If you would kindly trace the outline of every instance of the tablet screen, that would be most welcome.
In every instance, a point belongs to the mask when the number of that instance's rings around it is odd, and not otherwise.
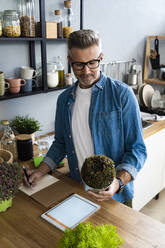
[[[40,216],[45,219],[52,224],[53,224],[62,230],[73,228],[80,222],[84,220],[100,208],[100,206],[89,200],[76,194],[74,194],[56,206],[49,210],[45,213]]]

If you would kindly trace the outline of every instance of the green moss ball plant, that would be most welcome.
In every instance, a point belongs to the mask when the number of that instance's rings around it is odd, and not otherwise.
[[[81,177],[85,184],[94,189],[99,190],[103,189],[107,189],[109,185],[113,182],[114,178],[116,175],[116,173],[113,160],[108,157],[104,155],[96,155],[86,158],[83,164],[81,171]]]

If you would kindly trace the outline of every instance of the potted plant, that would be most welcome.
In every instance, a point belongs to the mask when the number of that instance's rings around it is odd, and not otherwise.
[[[104,155],[96,155],[86,158],[83,164],[81,171],[81,175],[82,179],[85,184],[87,190],[89,189],[93,189],[94,191],[105,190],[106,190],[113,181],[115,176],[116,176],[116,173],[113,160]]]
[[[64,234],[59,242],[59,248],[110,248],[119,248],[123,242],[122,238],[120,237],[116,231],[116,227],[110,224],[111,225],[102,225],[94,226],[92,223],[89,222],[85,223],[81,223],[78,225],[73,229],[66,230]]]
[[[20,184],[21,184],[22,180],[22,178],[21,171],[19,165],[15,162],[16,163],[11,163],[4,162],[0,163],[0,212],[6,211],[7,208],[12,206],[12,202],[13,198],[17,192]]]
[[[28,116],[30,115],[25,115],[27,116],[16,116],[14,120],[10,124],[13,129],[14,130],[19,134],[30,134],[32,138],[33,142],[34,140],[34,133],[37,131],[41,131],[41,126],[38,120],[34,119],[35,118]]]

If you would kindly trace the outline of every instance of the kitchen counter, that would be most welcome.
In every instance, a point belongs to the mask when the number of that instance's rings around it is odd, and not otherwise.
[[[144,138],[147,138],[152,135],[156,133],[165,128],[165,120],[161,121],[153,122],[153,125],[149,127],[143,129]]]
[[[19,192],[13,200],[13,206],[5,212],[0,214],[0,225],[1,229],[0,240],[0,247],[7,248],[53,248],[57,247],[58,242],[64,233],[41,218],[40,215],[48,209],[32,198],[26,195],[22,192]],[[165,248],[165,226],[159,222],[122,204],[113,200],[103,202],[99,202],[101,209],[99,210],[86,220],[91,222],[94,224],[112,224],[117,227],[117,231],[125,241],[121,248],[149,248],[153,247],[158,248]],[[91,200],[87,194],[83,189],[82,185],[75,181],[70,179],[56,171],[54,174],[58,178],[65,183],[65,190],[68,191],[68,184],[73,187],[75,193],[76,193]]]

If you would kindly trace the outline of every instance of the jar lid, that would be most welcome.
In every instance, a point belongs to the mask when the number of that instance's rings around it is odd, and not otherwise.
[[[20,141],[28,140],[32,139],[31,136],[32,135],[26,134],[20,134],[16,136],[16,139]]]
[[[7,120],[3,120],[2,119],[1,124],[7,126],[5,125],[9,125],[9,121]]]
[[[72,7],[72,1],[64,1],[64,6],[67,7]]]
[[[18,12],[15,10],[4,10],[4,15],[14,15],[18,16]]]
[[[55,15],[61,15],[61,11],[59,10],[55,10],[54,13],[55,11]]]

